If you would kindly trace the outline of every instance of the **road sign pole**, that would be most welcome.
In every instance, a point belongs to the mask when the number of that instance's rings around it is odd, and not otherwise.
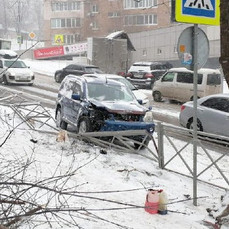
[[[193,64],[194,78],[193,87],[194,91],[193,106],[194,109],[193,114],[193,203],[196,207],[197,205],[197,140],[198,142],[197,135],[197,101],[198,73],[197,74],[198,66],[198,24],[194,24],[193,35],[194,41],[193,46]]]
[[[198,75],[197,70],[202,67],[206,63],[205,59],[207,60],[209,49],[209,42],[205,33],[201,32],[202,30],[198,29],[198,24],[216,25],[220,25],[220,0],[204,0],[200,1],[194,0],[172,0],[172,10],[173,10],[172,15],[174,15],[173,19],[178,22],[194,23],[193,31],[191,31],[192,35],[188,37],[192,39],[189,41],[184,31],[181,35],[178,42],[178,50],[179,58],[183,61],[182,64],[188,65],[194,73],[193,90],[194,90],[193,105],[194,110],[193,113],[193,198],[193,203],[196,207],[197,203],[197,147],[198,143],[197,134],[197,99]],[[190,60],[191,54],[192,52],[192,63]],[[203,46],[204,53],[200,50]],[[193,46],[190,49],[190,44]],[[188,35],[189,29],[187,33]]]

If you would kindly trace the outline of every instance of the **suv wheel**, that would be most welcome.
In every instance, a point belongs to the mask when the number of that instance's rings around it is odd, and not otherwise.
[[[9,83],[5,75],[3,77],[3,81],[4,85],[9,85]]]
[[[83,117],[79,120],[78,129],[78,133],[83,133],[90,132],[91,130],[91,124],[89,118],[85,117]]]
[[[201,123],[199,119],[197,119],[197,131],[203,131],[202,123]],[[192,118],[188,121],[187,128],[193,130],[193,119]]]
[[[62,129],[65,130],[67,129],[67,123],[66,122],[62,120],[61,108],[59,108],[57,109],[56,118],[56,125],[57,127]]]
[[[61,78],[61,74],[59,73],[57,74],[55,74],[55,81],[58,83],[62,82],[61,81],[60,76]]]
[[[159,102],[163,101],[162,100],[162,97],[160,92],[158,91],[154,92],[153,95],[154,101]]]
[[[150,87],[153,91],[154,83],[153,81],[150,85]]]

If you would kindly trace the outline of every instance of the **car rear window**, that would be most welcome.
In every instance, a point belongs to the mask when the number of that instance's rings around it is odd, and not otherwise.
[[[138,63],[134,63],[133,66],[151,66],[148,64],[143,64],[145,63],[140,64]]]
[[[221,75],[219,74],[208,74],[207,81],[207,85],[220,85],[221,83]]]
[[[165,70],[168,68],[164,65],[151,65],[151,70]]]
[[[183,72],[178,72],[177,75],[177,82],[182,83],[193,83],[193,73]],[[202,84],[203,75],[202,74],[198,74],[198,84]]]

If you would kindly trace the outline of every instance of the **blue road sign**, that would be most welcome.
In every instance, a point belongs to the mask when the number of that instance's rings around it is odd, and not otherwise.
[[[220,0],[176,0],[175,3],[175,17],[176,21],[181,22],[185,22],[201,24],[218,25],[219,25],[220,21],[220,11],[219,7],[220,3]]]
[[[183,0],[183,3],[182,12],[184,15],[197,16],[202,16],[210,18],[214,18],[215,16],[215,0]]]

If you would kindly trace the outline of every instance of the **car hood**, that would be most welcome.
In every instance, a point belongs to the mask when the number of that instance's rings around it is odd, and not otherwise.
[[[136,102],[114,101],[116,102],[110,101],[99,101],[92,99],[91,98],[90,102],[97,107],[99,107],[105,109],[109,112],[111,113],[126,114],[146,114],[144,113],[148,110],[147,109]]]
[[[137,99],[140,100],[144,100],[142,101],[147,100],[148,100],[148,96],[141,91],[139,90],[132,90],[132,91]]]
[[[32,71],[28,68],[9,68],[7,71],[11,74],[19,75],[22,74],[29,74],[27,75],[32,74]]]

